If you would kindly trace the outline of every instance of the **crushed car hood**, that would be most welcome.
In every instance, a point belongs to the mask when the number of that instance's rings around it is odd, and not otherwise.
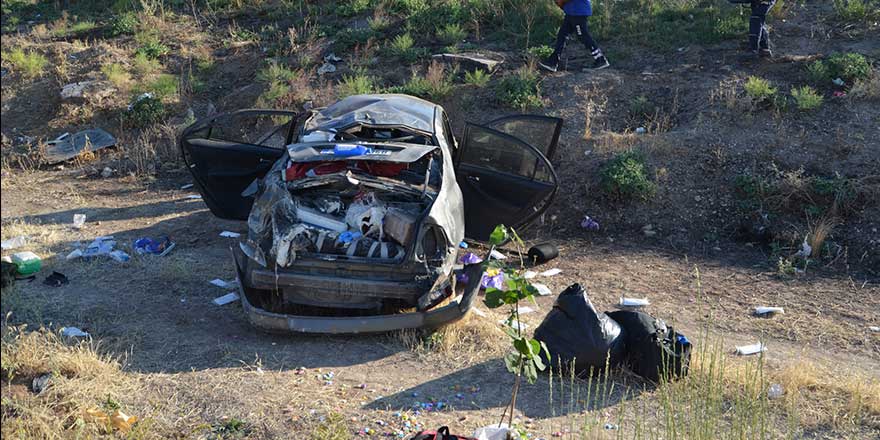
[[[379,126],[400,126],[427,133],[434,134],[433,121],[437,105],[424,100],[410,96],[395,94],[381,94],[377,95],[357,95],[348,97],[324,109],[317,112],[305,123],[304,132],[318,131],[335,132],[360,124]]]

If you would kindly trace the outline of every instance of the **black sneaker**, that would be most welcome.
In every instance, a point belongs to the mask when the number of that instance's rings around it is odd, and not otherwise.
[[[605,56],[604,55],[595,59],[593,65],[590,69],[593,70],[600,70],[605,68],[610,67],[610,64]]]
[[[555,63],[551,59],[547,59],[538,63],[540,67],[548,71],[553,72],[557,72],[558,68],[558,59]]]

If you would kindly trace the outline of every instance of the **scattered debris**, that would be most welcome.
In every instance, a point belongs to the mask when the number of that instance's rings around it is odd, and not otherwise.
[[[121,250],[113,250],[108,254],[110,258],[114,260],[115,261],[122,263],[128,262],[130,260],[130,256],[125,252]]]
[[[527,314],[535,312],[536,311],[532,308],[527,306],[522,306],[524,307],[519,307],[518,312],[520,315]]]
[[[222,306],[231,303],[240,299],[239,295],[235,292],[230,292],[225,295],[215,298],[212,302],[217,305]]]
[[[64,258],[67,260],[71,260],[82,257],[83,256],[83,252],[82,250],[77,248],[78,249],[75,249],[71,252]]]
[[[759,342],[754,344],[741,346],[736,346],[735,354],[745,356],[748,355],[752,355],[764,352],[768,349],[766,347],[764,344]]]
[[[113,174],[113,170],[109,167],[104,167],[100,174],[102,178],[110,178]]]
[[[550,243],[541,243],[530,248],[527,253],[529,260],[536,264],[542,264],[550,261],[558,257],[559,251],[557,247]]]
[[[601,228],[598,222],[597,222],[589,216],[584,216],[580,224],[582,228],[588,230],[593,231],[597,231]]]
[[[91,242],[81,254],[82,258],[88,259],[100,256],[105,256],[110,254],[115,246],[116,243],[112,236],[104,236],[96,238],[92,243]],[[73,255],[73,251],[68,257],[69,258]]]
[[[873,332],[880,332],[880,326],[869,326],[868,329]]]
[[[755,316],[771,316],[777,314],[784,314],[784,309],[781,307],[772,307],[763,306],[755,308]]]
[[[326,62],[320,66],[317,71],[318,75],[322,75],[328,73],[332,73],[336,71],[336,66],[328,62]]]
[[[805,237],[800,250],[795,254],[796,257],[805,258],[803,259],[809,258],[812,254],[812,247],[808,244],[807,239],[806,237]]]
[[[0,243],[2,250],[11,250],[19,248],[25,246],[27,242],[27,236],[21,235],[22,236],[17,236],[6,240],[2,240],[2,243]]]
[[[48,286],[55,287],[59,287],[65,285],[69,283],[69,279],[63,274],[54,270],[44,281],[43,284]]]
[[[542,272],[539,274],[544,277],[551,277],[559,274],[563,271],[557,268],[553,268]]]
[[[490,259],[502,260],[506,260],[508,257],[500,252],[494,249],[490,252]]]
[[[534,271],[528,270],[523,273],[523,278],[528,280],[537,277],[538,273]]]
[[[92,101],[99,101],[113,94],[116,90],[110,82],[97,80],[90,80],[71,83],[63,86],[60,95],[63,100],[82,99]]]
[[[76,229],[82,229],[84,226],[86,219],[86,215],[84,214],[78,213],[73,215],[72,227]]]
[[[635,131],[636,134],[645,134],[647,131],[645,127],[637,127]]]
[[[474,431],[473,436],[478,440],[506,440],[511,437],[513,433],[505,422],[500,424],[487,426],[479,428]]]
[[[39,271],[42,266],[42,262],[39,256],[29,251],[19,252],[12,255],[12,262],[15,264],[18,274],[23,275],[30,275]]]
[[[537,291],[540,296],[547,296],[552,295],[552,291],[549,288],[549,287],[543,284],[539,283],[532,283],[532,285]]]
[[[843,79],[839,78],[836,78],[832,80],[832,82],[833,84],[838,86],[841,87],[845,86],[845,82]]]
[[[65,327],[60,330],[63,337],[89,337],[89,333],[85,332],[77,327]]]
[[[436,54],[432,56],[433,59],[443,62],[457,64],[461,65],[471,71],[479,69],[486,71],[489,73],[493,72],[500,64],[504,63],[504,58],[500,54],[487,52],[483,53],[469,52],[463,52],[459,53],[448,53]]]
[[[784,395],[784,391],[783,387],[779,384],[774,383],[769,386],[767,393],[768,399],[773,400],[780,398]]]
[[[185,199],[201,200],[202,198],[202,196],[200,195],[189,195],[185,197],[187,198]]]
[[[642,227],[642,232],[644,236],[648,237],[652,237],[656,235],[656,231],[653,230],[653,226],[652,224],[648,224]]]
[[[138,255],[151,254],[151,255],[164,256],[168,254],[176,245],[176,243],[172,241],[166,236],[163,240],[154,240],[151,238],[141,238],[135,241],[133,245],[135,251]]]
[[[620,299],[619,306],[624,307],[642,307],[650,305],[649,299],[645,298],[631,298],[621,297]]]
[[[54,377],[53,373],[45,373],[34,378],[32,382],[32,391],[36,394],[40,394],[50,385],[50,380]]]
[[[121,432],[126,433],[130,431],[133,424],[137,422],[138,418],[134,416],[129,416],[118,409],[108,416],[103,410],[96,408],[92,408],[85,411],[86,419],[89,421],[105,426],[109,429],[114,428]]]
[[[471,309],[477,316],[484,317],[484,318],[488,316],[487,315],[482,309],[476,307],[472,307]]]
[[[180,190],[186,190],[191,188],[195,185],[191,183],[188,184],[186,184],[180,187]]]
[[[847,95],[847,93],[842,91],[834,91],[833,93],[833,97],[846,97]]]
[[[228,231],[223,231],[219,234],[221,237],[230,238],[236,238],[240,237],[241,234],[236,232]]]
[[[219,287],[223,289],[232,289],[236,288],[237,282],[237,280],[233,280],[232,282],[228,282],[218,278],[210,281],[209,283],[212,285]]]
[[[469,245],[464,241],[463,241],[459,243],[459,248],[466,249],[468,249]]]
[[[342,58],[338,57],[338,56],[331,52],[331,53],[327,55],[323,58],[325,62],[338,62],[342,61]]]
[[[475,254],[470,252],[468,252],[460,258],[460,262],[467,265],[480,263],[484,260],[483,259]]]
[[[44,157],[47,164],[51,165],[67,161],[74,158],[83,153],[96,151],[105,148],[116,145],[116,140],[114,136],[102,129],[87,129],[73,134],[65,133],[57,138],[46,143],[45,153]]]
[[[618,430],[619,428],[619,426],[617,424],[607,423],[604,425],[604,429],[607,430]]]

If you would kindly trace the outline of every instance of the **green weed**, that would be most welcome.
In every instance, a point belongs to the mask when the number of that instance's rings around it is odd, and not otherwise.
[[[159,99],[163,99],[171,97],[178,93],[179,80],[175,75],[167,74],[160,74],[146,86],[146,91],[151,93]]]
[[[465,72],[464,79],[465,83],[471,85],[482,88],[486,86],[491,79],[491,75],[484,70],[480,69],[475,69],[477,70]]]
[[[834,53],[826,61],[831,78],[840,78],[849,83],[868,78],[871,74],[872,67],[864,55],[857,53]]]
[[[807,74],[810,81],[817,85],[826,85],[832,78],[828,66],[821,60],[816,60],[807,66]]]
[[[876,1],[872,0],[834,0],[833,3],[834,10],[839,19],[846,21],[861,21],[867,19],[869,16],[878,14]]]
[[[128,84],[131,80],[131,76],[121,64],[117,64],[109,64],[101,66],[101,71],[107,78],[113,84],[118,88]]]
[[[170,50],[166,45],[162,43],[158,35],[154,32],[142,32],[135,35],[135,40],[139,45],[135,55],[142,54],[150,58],[155,59],[167,54]]]
[[[127,123],[135,127],[142,128],[155,124],[163,120],[166,114],[166,110],[162,100],[156,97],[143,95],[134,99],[125,115],[125,119]]]
[[[421,56],[421,52],[414,47],[414,40],[408,32],[397,36],[390,43],[388,47],[390,54],[399,58],[403,61],[410,63],[416,61]]]
[[[442,42],[450,45],[458,43],[465,39],[467,36],[467,32],[457,23],[450,23],[437,30],[437,38]]]
[[[644,156],[636,151],[628,151],[619,154],[603,165],[600,171],[600,187],[609,195],[618,199],[639,199],[648,200],[656,191],[656,185],[649,180]]]
[[[541,60],[548,58],[553,54],[554,50],[552,47],[546,45],[537,46],[531,47],[527,50],[528,55],[536,59]]]
[[[395,93],[402,93],[420,97],[432,100],[439,100],[446,96],[452,91],[453,87],[451,79],[447,76],[444,68],[442,64],[435,62],[429,67],[425,77],[414,73],[408,82],[401,86],[392,88],[388,91]]]
[[[13,65],[14,69],[26,78],[34,78],[43,74],[45,68],[48,63],[48,59],[44,56],[33,51],[27,52],[20,48],[16,48],[11,51],[2,53],[2,58]]]
[[[132,71],[138,76],[143,77],[151,75],[160,70],[161,66],[158,60],[150,57],[144,53],[136,53],[132,61]]]
[[[748,97],[752,99],[753,102],[758,103],[771,103],[777,92],[777,88],[771,86],[770,82],[767,80],[753,76],[750,76],[744,84],[744,88]]]
[[[544,104],[540,94],[540,90],[539,75],[531,68],[525,67],[520,69],[515,73],[504,76],[499,82],[496,89],[500,100],[505,104],[511,107],[523,110],[543,107]]]
[[[373,77],[368,75],[363,71],[358,71],[351,75],[344,75],[337,87],[337,93],[339,98],[343,98],[348,96],[373,93],[376,89],[375,81]]]
[[[802,87],[792,89],[791,93],[793,98],[794,98],[798,109],[802,111],[809,111],[817,109],[822,105],[824,98],[816,90],[809,86],[804,86]]]
[[[132,12],[127,12],[114,17],[114,18],[110,28],[110,33],[112,36],[129,35],[134,35],[139,24],[138,16]]]

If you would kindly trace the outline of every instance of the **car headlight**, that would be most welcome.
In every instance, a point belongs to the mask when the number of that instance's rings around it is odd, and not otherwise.
[[[441,260],[445,257],[448,241],[444,232],[440,227],[433,225],[425,225],[419,244],[418,255],[422,261]]]

